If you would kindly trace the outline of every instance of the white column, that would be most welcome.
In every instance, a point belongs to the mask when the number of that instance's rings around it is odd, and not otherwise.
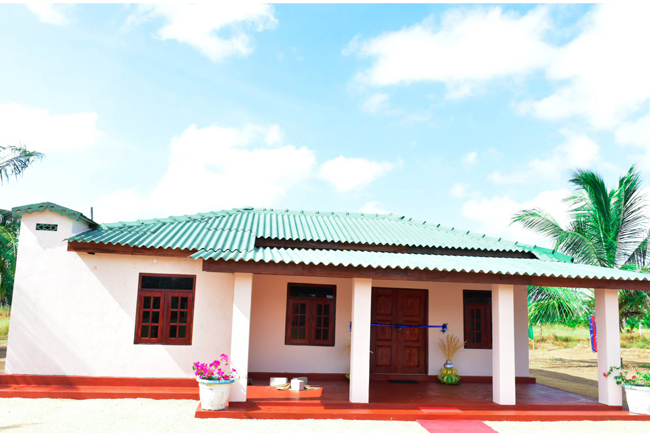
[[[372,293],[372,279],[353,279],[352,302],[352,322],[351,343],[350,366],[350,401],[354,403],[369,403],[370,348],[371,299]]]
[[[514,288],[514,309],[515,331],[515,365],[516,363],[515,374],[516,377],[529,377],[529,342],[528,329],[529,325],[528,312],[528,286],[516,285]]]
[[[230,401],[237,402],[241,402],[246,401],[249,352],[250,326],[250,322],[253,274],[247,273],[234,273],[234,286],[233,307],[231,349],[230,355],[231,366],[236,369],[241,379],[235,382],[232,386],[230,394]]]
[[[608,289],[595,289],[595,300],[597,339],[598,388],[599,402],[611,406],[622,406],[622,387],[616,383],[613,377],[604,377],[602,373],[606,373],[611,366],[620,366],[621,361],[620,344],[618,290]]]
[[[493,365],[493,401],[498,404],[505,405],[512,405],[516,404],[515,372],[514,303],[514,287],[510,285],[492,285],[492,307],[493,341],[492,357]]]

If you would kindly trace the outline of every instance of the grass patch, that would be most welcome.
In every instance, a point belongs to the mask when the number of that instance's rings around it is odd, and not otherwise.
[[[8,306],[0,306],[0,340],[7,340],[8,336],[10,317],[10,311]]]
[[[551,326],[545,326],[540,330],[539,326],[534,327],[535,345],[545,346],[549,348],[572,348],[580,345],[584,345],[590,347],[590,336],[588,327],[571,327],[563,325],[555,325]],[[621,348],[629,348],[650,349],[650,330],[643,330],[640,332],[637,330],[624,330],[621,334]]]

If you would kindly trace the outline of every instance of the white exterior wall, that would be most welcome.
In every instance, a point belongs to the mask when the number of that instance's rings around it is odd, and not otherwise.
[[[345,347],[350,341],[352,279],[347,279],[254,275],[250,337],[249,372],[337,373],[347,373],[350,365],[349,354],[345,353]],[[335,347],[325,347],[285,345],[285,331],[287,300],[287,284],[291,283],[328,284],[337,285],[336,312]]]
[[[201,272],[202,262],[189,259],[158,257],[155,264],[153,257],[110,254],[95,254],[68,252],[66,238],[87,229],[85,225],[58,214],[47,211],[24,215],[22,221],[6,367],[6,373],[63,375],[133,377],[192,377],[191,364],[196,361],[209,362],[222,353],[230,353],[233,306],[233,274]],[[250,333],[249,372],[348,373],[351,357],[344,350],[350,339],[352,279],[253,275]],[[139,273],[196,274],[196,288],[192,346],[134,345]],[[337,285],[335,347],[284,345],[288,282]],[[463,338],[463,290],[491,290],[490,285],[372,280],[373,287],[429,289],[429,325],[449,324],[449,332]],[[525,288],[515,288],[515,343],[517,376],[528,376],[527,308]],[[461,375],[492,376],[492,351],[484,349],[461,349],[453,360]],[[437,328],[429,331],[429,375],[437,375],[444,360],[437,341],[444,336]],[[58,232],[35,231],[35,223],[58,224]]]
[[[254,275],[251,323],[249,372],[335,373],[349,373],[349,355],[345,353],[345,346],[350,340],[352,279]],[[330,347],[284,345],[286,315],[287,283],[331,284],[337,286],[335,347]],[[448,323],[448,331],[462,339],[464,334],[463,311],[463,290],[492,290],[491,285],[380,280],[372,279],[372,287],[429,289],[429,325]],[[528,336],[527,297],[525,287],[515,286],[515,334],[516,376],[528,376]],[[470,376],[492,376],[492,349],[466,349],[462,348],[454,358],[454,363],[460,374]],[[438,328],[431,328],[429,332],[428,351],[428,375],[437,375],[445,360],[438,345],[439,339],[445,337]]]
[[[24,215],[22,219],[6,368],[7,373],[28,374],[133,377],[181,377],[192,376],[191,364],[196,361],[210,362],[223,352],[228,353],[230,349],[233,287],[232,274],[202,272],[200,260],[157,257],[157,264],[152,257],[68,252],[66,238],[87,229],[86,224],[46,211]],[[196,274],[193,338],[192,346],[152,345],[135,345],[134,341],[139,273]],[[35,231],[36,223],[58,224],[58,232]]]

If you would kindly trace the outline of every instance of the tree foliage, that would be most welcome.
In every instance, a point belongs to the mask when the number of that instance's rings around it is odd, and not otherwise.
[[[5,303],[11,304],[13,292],[14,278],[17,252],[18,234],[20,220],[13,215],[11,211],[5,210],[0,210],[0,304]],[[0,185],[7,181],[12,177],[18,177],[35,161],[43,158],[43,154],[39,152],[29,150],[22,146],[0,146]]]
[[[546,325],[562,323],[572,320],[579,320],[589,313],[589,307],[592,297],[586,291],[564,288],[531,286],[528,291],[529,309],[529,322],[533,324]]]
[[[7,181],[12,177],[17,177],[24,172],[24,170],[32,164],[35,160],[42,159],[44,155],[39,152],[29,150],[22,146],[0,146],[0,185]]]
[[[0,210],[0,304],[11,304],[13,290],[16,260],[17,250],[17,244],[19,225],[19,219],[13,216],[10,211]]]
[[[621,176],[615,188],[608,189],[602,177],[594,171],[586,170],[575,170],[570,182],[574,187],[574,193],[565,199],[569,206],[569,224],[564,228],[547,211],[538,208],[522,210],[513,217],[512,222],[521,224],[526,228],[544,235],[554,243],[554,248],[573,257],[577,263],[642,272],[648,272],[648,249],[650,236],[647,201],[642,189],[642,179],[633,165],[625,175]],[[650,309],[650,297],[647,291],[620,290],[619,295],[619,305],[622,322],[632,317],[647,314]],[[577,293],[572,289],[561,289],[567,301],[580,302],[570,293]],[[568,312],[565,305],[561,311]]]

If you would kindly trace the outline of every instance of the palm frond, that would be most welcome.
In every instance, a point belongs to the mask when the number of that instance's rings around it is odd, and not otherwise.
[[[569,320],[582,318],[589,313],[589,302],[591,298],[588,292],[578,289],[551,287],[543,287],[531,286],[528,291],[529,305],[529,323],[534,324],[550,324],[561,323]]]
[[[521,210],[512,217],[511,224],[520,223],[527,229],[537,232],[551,239],[557,247],[563,241],[566,236],[566,232],[552,215],[541,209],[537,208]]]
[[[44,155],[39,152],[27,150],[25,147],[19,146],[0,146],[0,184],[4,183],[4,181],[8,181],[10,177],[17,177],[36,160],[42,159]]]

